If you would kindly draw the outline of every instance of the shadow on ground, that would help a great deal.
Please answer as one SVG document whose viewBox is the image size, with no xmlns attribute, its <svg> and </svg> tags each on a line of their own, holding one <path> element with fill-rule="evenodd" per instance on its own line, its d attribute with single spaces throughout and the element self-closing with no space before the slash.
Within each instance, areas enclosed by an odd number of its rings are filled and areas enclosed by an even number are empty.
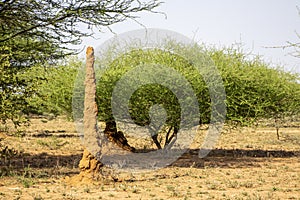
<svg viewBox="0 0 300 200">
<path fill-rule="evenodd" d="M 189 150 L 185 153 L 176 161 L 169 166 L 172 167 L 185 167 L 202 168 L 207 167 L 236 168 L 257 167 L 261 166 L 261 163 L 267 160 L 271 162 L 273 158 L 300 158 L 300 151 L 286 151 L 282 150 L 276 151 L 259 150 L 229 149 L 215 149 L 210 152 L 206 158 L 198 158 L 198 149 L 193 150 Z M 81 158 L 82 154 L 70 155 L 52 155 L 45 153 L 34 155 L 25 154 L 19 155 L 9 159 L 7 158 L 1 158 L 0 163 L 0 175 L 9 175 L 8 171 L 11 173 L 21 174 L 28 168 L 39 171 L 43 171 L 49 175 L 55 174 L 66 175 L 75 174 L 79 172 L 78 165 Z"/>
<path fill-rule="evenodd" d="M 295 151 L 273 150 L 258 150 L 250 149 L 252 150 L 238 149 L 215 149 L 209 152 L 207 156 L 203 158 L 199 158 L 198 155 L 199 149 L 194 150 L 190 150 L 186 153 L 181 156 L 176 162 L 175 162 L 170 166 L 182 167 L 186 167 L 191 166 L 199 168 L 207 166 L 212 167 L 223 167 L 234 168 L 251 167 L 260 166 L 260 163 L 265 161 L 266 159 L 279 158 L 283 158 L 300 157 L 300 151 Z"/>
</svg>

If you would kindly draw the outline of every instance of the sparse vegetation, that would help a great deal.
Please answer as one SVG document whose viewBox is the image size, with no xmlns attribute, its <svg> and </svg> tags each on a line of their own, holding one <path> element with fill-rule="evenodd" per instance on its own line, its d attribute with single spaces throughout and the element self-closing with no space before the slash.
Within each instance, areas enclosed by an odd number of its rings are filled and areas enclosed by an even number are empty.
<svg viewBox="0 0 300 200">
<path fill-rule="evenodd" d="M 195 162 L 203 162 L 203 165 L 188 166 L 184 164 L 195 159 L 196 155 L 190 154 L 183 159 L 178 161 L 172 166 L 154 171 L 140 174 L 122 173 L 115 175 L 123 178 L 121 182 L 108 181 L 90 182 L 86 181 L 68 182 L 68 177 L 79 173 L 78 164 L 81 157 L 82 149 L 80 139 L 74 135 L 75 129 L 73 123 L 60 117 L 43 123 L 41 119 L 32 119 L 32 126 L 28 127 L 24 137 L 7 136 L 3 139 L 9 147 L 16 147 L 15 151 L 25 150 L 24 155 L 11 158 L 10 163 L 4 163 L 2 159 L 0 165 L 1 178 L 0 189 L 1 193 L 0 199 L 23 199 L 35 197 L 45 199 L 98 199 L 111 199 L 115 198 L 126 199 L 165 199 L 169 198 L 180 199 L 261 199 L 297 199 L 300 193 L 298 186 L 300 179 L 299 153 L 300 151 L 298 143 L 293 143 L 289 140 L 276 140 L 276 130 L 266 127 L 257 127 L 254 132 L 252 128 L 233 129 L 230 133 L 222 134 L 217 146 L 218 154 L 212 154 L 207 157 Z M 297 137 L 298 133 L 297 123 L 293 122 L 294 126 L 281 128 L 285 137 Z M 266 150 L 272 150 L 278 152 L 269 157 L 266 152 L 260 155 L 255 153 L 257 149 Z M 62 144 L 67 143 L 59 148 L 53 143 L 54 135 Z M 50 135 L 42 136 L 38 133 L 48 131 Z M 197 142 L 190 147 L 194 149 L 199 147 Z M 39 145 L 41 139 L 49 146 Z M 244 155 L 241 150 L 252 152 Z M 134 144 L 135 139 L 127 138 Z M 237 153 L 229 154 L 234 149 Z M 253 148 L 245 148 L 246 144 Z M 57 130 L 66 130 L 63 132 Z M 300 141 L 298 136 L 296 140 Z M 198 134 L 202 134 L 201 130 Z"/>
<path fill-rule="evenodd" d="M 123 9 L 110 15 L 96 9 L 92 9 L 79 1 L 72 3 L 66 2 L 63 6 L 54 1 L 34 1 L 30 5 L 20 1 L 1 1 L 0 6 L 6 5 L 7 10 L 1 9 L 0 19 L 6 22 L 0 29 L 0 72 L 0 120 L 3 124 L 0 128 L 0 199 L 116 199 L 295 199 L 299 198 L 300 166 L 299 161 L 300 151 L 299 147 L 300 143 L 299 129 L 300 125 L 300 79 L 299 74 L 283 71 L 280 67 L 272 68 L 259 57 L 250 57 L 238 47 L 218 49 L 204 46 L 186 46 L 170 42 L 160 49 L 134 49 L 109 62 L 109 69 L 102 71 L 102 61 L 96 61 L 99 65 L 97 88 L 99 115 L 99 120 L 108 124 L 115 121 L 111 106 L 111 99 L 114 88 L 123 75 L 141 64 L 154 64 L 168 66 L 181 74 L 192 87 L 199 104 L 200 115 L 194 120 L 204 126 L 210 123 L 212 102 L 209 93 L 209 89 L 203 78 L 195 68 L 194 63 L 178 54 L 172 53 L 175 48 L 185 51 L 207 55 L 218 69 L 226 92 L 226 101 L 216 103 L 226 103 L 226 126 L 230 131 L 223 133 L 216 146 L 206 158 L 199 159 L 196 154 L 205 132 L 205 128 L 199 129 L 189 151 L 179 159 L 165 168 L 142 174 L 115 172 L 100 170 L 107 179 L 95 181 L 95 177 L 70 180 L 71 176 L 79 173 L 78 165 L 83 149 L 73 123 L 67 120 L 74 114 L 82 116 L 83 102 L 74 102 L 73 94 L 82 96 L 83 86 L 74 85 L 74 81 L 85 74 L 80 73 L 82 62 L 76 58 L 65 56 L 73 52 L 58 45 L 66 34 L 72 37 L 64 44 L 74 44 L 85 34 L 74 30 L 74 25 L 65 24 L 70 18 L 75 20 L 82 19 L 89 25 L 94 25 L 99 22 L 106 26 L 134 17 L 132 13 L 145 10 L 150 11 L 161 4 L 155 0 L 144 3 L 133 0 L 125 1 L 121 0 L 108 2 L 102 5 L 102 1 L 87 1 L 97 6 L 110 6 Z M 166 123 L 161 126 L 156 137 L 152 138 L 157 148 L 162 148 L 172 142 L 179 128 L 181 108 L 179 101 L 169 88 L 158 84 L 146 84 L 136 90 L 129 99 L 130 116 L 136 124 L 143 126 L 151 124 L 150 112 L 154 105 L 161 104 L 166 111 Z M 129 143 L 146 151 L 152 148 L 154 144 L 144 143 L 131 135 L 127 138 Z M 32 16 L 41 6 L 46 6 L 49 15 L 45 15 L 46 24 L 40 23 L 41 18 Z M 58 21 L 51 11 L 52 7 L 56 9 L 63 9 L 56 14 L 65 18 Z M 189 98 L 185 98 L 183 104 L 192 104 Z M 96 16 L 92 19 L 87 11 L 92 11 Z M 23 126 L 30 118 L 32 126 Z M 23 128 L 13 132 L 12 127 Z M 46 23 L 50 16 L 51 25 Z M 128 115 L 121 120 L 128 121 Z M 7 22 L 14 19 L 15 24 Z M 16 12 L 11 16 L 11 9 Z M 81 10 L 80 5 L 87 9 Z M 101 17 L 106 16 L 106 22 Z M 27 26 L 34 26 L 28 30 Z M 299 44 L 292 44 L 298 48 Z M 177 80 L 174 85 L 181 82 Z"/>
</svg>

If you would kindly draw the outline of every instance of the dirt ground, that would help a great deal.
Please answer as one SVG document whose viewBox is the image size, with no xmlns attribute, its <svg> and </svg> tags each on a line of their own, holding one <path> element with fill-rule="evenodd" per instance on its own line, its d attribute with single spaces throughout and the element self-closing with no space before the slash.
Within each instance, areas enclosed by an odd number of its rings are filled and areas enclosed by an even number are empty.
<svg viewBox="0 0 300 200">
<path fill-rule="evenodd" d="M 2 148 L 0 167 L 0 199 L 32 199 L 36 200 L 47 199 L 139 199 L 244 199 L 300 199 L 300 125 L 298 124 L 280 129 L 280 140 L 277 139 L 275 128 L 269 127 L 241 128 L 235 130 L 227 131 L 221 135 L 215 149 L 205 158 L 199 159 L 197 155 L 198 149 L 201 144 L 205 130 L 199 131 L 190 150 L 177 161 L 168 167 L 143 173 L 115 172 L 114 176 L 119 176 L 118 180 L 79 181 L 79 182 L 70 181 L 79 174 L 78 165 L 82 155 L 83 149 L 80 139 L 75 129 L 74 123 L 60 117 L 55 119 L 39 118 L 32 119 L 32 125 L 12 135 L 0 132 L 0 137 Z M 151 148 L 151 143 L 142 145 Z M 7 145 L 8 149 L 3 148 Z"/>
</svg>

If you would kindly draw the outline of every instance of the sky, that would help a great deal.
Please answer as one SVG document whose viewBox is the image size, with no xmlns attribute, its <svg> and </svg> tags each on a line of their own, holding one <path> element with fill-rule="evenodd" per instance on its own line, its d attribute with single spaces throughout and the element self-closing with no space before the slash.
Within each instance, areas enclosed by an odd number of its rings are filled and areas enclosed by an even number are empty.
<svg viewBox="0 0 300 200">
<path fill-rule="evenodd" d="M 138 21 L 148 28 L 155 28 L 166 29 L 180 33 L 192 39 L 197 42 L 218 47 L 229 47 L 237 43 L 241 44 L 244 51 L 253 54 L 262 56 L 263 60 L 270 62 L 272 66 L 282 65 L 285 70 L 300 73 L 300 58 L 296 58 L 290 55 L 295 49 L 289 48 L 273 48 L 287 45 L 287 41 L 295 43 L 300 42 L 300 38 L 296 37 L 298 32 L 300 35 L 300 14 L 296 7 L 298 6 L 300 10 L 300 0 L 165 0 L 165 2 L 155 10 L 166 14 L 154 14 L 149 12 L 137 14 L 139 17 Z M 103 29 L 104 32 L 95 34 L 95 38 L 85 38 L 82 44 L 84 46 L 91 45 L 96 48 L 115 35 L 107 29 Z M 114 25 L 111 28 L 115 34 L 120 34 L 125 32 L 143 28 L 142 26 L 132 20 L 127 21 Z"/>
</svg>

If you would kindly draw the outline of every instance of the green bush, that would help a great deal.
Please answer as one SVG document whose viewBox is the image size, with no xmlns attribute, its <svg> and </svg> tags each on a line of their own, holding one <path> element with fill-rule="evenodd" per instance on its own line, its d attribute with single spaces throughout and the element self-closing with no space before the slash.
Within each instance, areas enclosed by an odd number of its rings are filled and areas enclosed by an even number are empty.
<svg viewBox="0 0 300 200">
<path fill-rule="evenodd" d="M 233 48 L 215 49 L 217 48 L 191 47 L 187 47 L 176 45 L 171 48 L 187 48 L 187 52 L 192 51 L 197 55 L 197 51 L 207 54 L 211 58 L 221 75 L 226 93 L 226 105 L 227 109 L 226 120 L 240 123 L 244 125 L 248 124 L 262 118 L 281 118 L 287 116 L 298 115 L 300 110 L 300 79 L 299 74 L 287 72 L 279 68 L 272 68 L 258 57 L 250 59 L 247 54 L 239 50 Z M 106 121 L 114 120 L 111 107 L 113 90 L 124 75 L 131 70 L 140 65 L 155 64 L 169 67 L 175 70 L 188 80 L 198 100 L 199 110 L 201 123 L 209 123 L 211 119 L 211 101 L 207 84 L 202 76 L 193 65 L 192 61 L 180 55 L 172 53 L 166 46 L 166 51 L 159 49 L 141 50 L 143 49 L 134 49 L 109 62 L 109 66 L 103 70 L 102 61 L 97 60 L 96 64 L 97 72 L 97 100 L 99 112 L 99 120 Z M 70 114 L 74 113 L 83 118 L 84 72 L 80 71 L 76 80 L 77 73 L 83 62 L 76 60 L 71 60 L 67 65 L 63 65 L 53 68 L 48 68 L 36 67 L 31 70 L 32 75 L 43 74 L 46 79 L 39 82 L 39 91 L 35 97 L 27 100 L 32 106 L 32 112 L 43 113 L 52 113 L 59 114 L 66 113 Z M 176 96 L 168 88 L 158 84 L 145 84 L 134 92 L 129 101 L 129 111 L 134 122 L 140 125 L 148 125 L 150 122 L 149 112 L 151 107 L 156 104 L 161 104 L 166 111 L 167 117 L 166 125 L 178 127 L 180 119 L 181 106 Z M 72 108 L 72 97 L 74 97 L 82 100 L 78 101 L 73 101 L 73 111 Z M 174 85 L 183 83 L 179 81 L 175 81 Z M 190 104 L 189 99 L 185 99 L 185 103 Z M 73 83 L 77 80 L 75 89 Z M 126 108 L 120 108 L 124 113 Z M 128 79 L 128 84 L 133 84 Z M 128 120 L 125 116 L 124 121 Z M 182 85 L 183 88 L 187 86 Z"/>
<path fill-rule="evenodd" d="M 105 121 L 113 120 L 113 117 L 111 103 L 111 98 L 117 82 L 129 71 L 140 65 L 145 65 L 145 67 L 148 63 L 150 68 L 154 63 L 163 66 L 170 66 L 182 74 L 188 81 L 194 90 L 197 90 L 198 94 L 207 97 L 208 91 L 205 87 L 204 81 L 198 72 L 188 61 L 181 57 L 168 52 L 157 49 L 151 50 L 134 50 L 121 56 L 113 61 L 107 70 L 103 73 L 97 84 L 97 94 L 98 98 L 97 100 L 99 107 L 99 119 Z M 177 125 L 180 118 L 181 108 L 177 98 L 171 91 L 170 89 L 160 84 L 145 84 L 134 92 L 131 97 L 129 102 L 130 114 L 135 122 L 140 125 L 149 125 L 150 121 L 149 111 L 152 106 L 156 104 L 159 104 L 163 106 L 167 113 L 167 123 L 174 126 Z M 202 106 L 203 113 L 208 114 L 210 108 Z M 131 82 L 127 80 L 128 87 L 134 87 L 135 81 Z M 176 84 L 182 84 L 182 81 L 178 80 L 172 80 Z M 183 88 L 188 87 L 187 85 L 177 85 Z M 126 112 L 125 108 L 121 108 L 121 112 Z M 168 82 L 169 80 L 162 80 L 162 82 Z M 154 73 L 151 69 L 149 73 Z M 201 101 L 206 101 L 203 97 Z M 184 103 L 189 103 L 187 99 Z M 126 93 L 126 90 L 121 92 Z M 125 122 L 128 119 L 124 118 Z M 121 99 L 123 97 L 117 97 Z"/>
<path fill-rule="evenodd" d="M 116 116 L 112 109 L 112 102 L 118 109 L 118 119 L 128 123 L 130 117 L 134 123 L 143 126 L 151 124 L 151 110 L 158 104 L 165 110 L 158 119 L 166 122 L 158 129 L 164 132 L 165 144 L 168 144 L 181 127 L 182 117 L 182 104 L 189 105 L 195 104 L 184 89 L 179 96 L 184 97 L 182 101 L 178 99 L 171 89 L 162 84 L 148 83 L 137 88 L 136 81 L 145 81 L 149 77 L 137 77 L 125 78 L 132 71 L 137 71 L 139 66 L 149 66 L 149 74 L 154 73 L 150 68 L 154 66 L 162 66 L 174 70 L 184 77 L 187 83 L 181 81 L 176 78 L 170 82 L 179 88 L 186 88 L 191 87 L 198 102 L 200 116 L 194 116 L 192 112 L 186 115 L 190 122 L 183 121 L 187 129 L 196 123 L 208 123 L 219 119 L 211 117 L 212 111 L 212 103 L 216 106 L 224 104 L 222 94 L 215 93 L 213 97 L 218 100 L 212 102 L 210 94 L 212 84 L 215 91 L 220 85 L 214 85 L 215 74 L 204 67 L 199 71 L 191 58 L 185 55 L 192 54 L 206 66 L 215 65 L 222 79 L 226 94 L 226 119 L 229 123 L 233 122 L 243 125 L 249 125 L 260 119 L 280 119 L 290 116 L 299 115 L 300 107 L 300 78 L 298 74 L 287 72 L 279 68 L 272 68 L 258 57 L 250 59 L 247 54 L 233 48 L 220 49 L 191 46 L 183 46 L 179 44 L 171 44 L 167 43 L 165 48 L 157 49 L 134 49 L 121 55 L 117 58 L 111 59 L 109 55 L 102 60 L 96 60 L 97 93 L 98 115 L 99 120 L 106 122 L 114 122 Z M 71 59 L 68 64 L 46 69 L 39 67 L 32 68 L 30 72 L 32 76 L 40 75 L 45 78 L 35 82 L 39 85 L 38 91 L 34 97 L 28 98 L 28 102 L 31 106 L 31 112 L 40 113 L 48 113 L 73 115 L 77 119 L 81 119 L 83 115 L 84 87 L 84 69 L 81 61 Z M 126 83 L 129 87 L 122 87 L 121 93 L 114 93 L 114 90 L 120 81 Z M 163 76 L 159 79 L 166 82 L 175 77 L 170 76 Z M 176 54 L 172 49 L 179 49 L 183 54 Z M 128 94 L 132 94 L 124 105 L 124 100 Z M 112 101 L 113 94 L 117 94 L 116 99 Z M 128 107 L 130 116 L 121 114 L 127 113 Z M 225 110 L 217 110 L 221 115 Z M 107 68 L 102 63 L 108 63 Z M 208 84 L 208 77 L 212 79 Z M 136 88 L 132 93 L 131 88 Z"/>
<path fill-rule="evenodd" d="M 299 75 L 287 72 L 279 68 L 272 68 L 258 57 L 251 59 L 247 58 L 247 54 L 233 48 L 226 48 L 222 49 L 208 48 L 202 51 L 205 48 L 183 47 L 179 45 L 175 48 L 189 48 L 194 51 L 199 51 L 199 55 L 204 52 L 211 58 L 218 69 L 222 78 L 226 93 L 226 102 L 227 110 L 226 119 L 246 125 L 260 118 L 278 118 L 288 115 L 295 115 L 299 114 L 300 108 L 300 92 Z M 153 63 L 165 66 L 170 66 L 183 75 L 190 83 L 198 99 L 200 115 L 200 119 L 202 123 L 209 123 L 211 116 L 211 100 L 209 94 L 208 87 L 203 78 L 195 68 L 191 62 L 180 56 L 167 51 L 157 49 L 147 50 L 136 49 L 129 52 L 112 61 L 107 70 L 99 72 L 101 77 L 97 84 L 97 91 L 99 110 L 99 119 L 105 121 L 113 120 L 111 104 L 112 93 L 118 81 L 129 71 L 142 64 Z M 135 91 L 129 101 L 130 113 L 135 122 L 140 125 L 148 125 L 150 122 L 149 109 L 155 104 L 162 104 L 167 112 L 167 124 L 175 126 L 180 119 L 180 106 L 176 97 L 170 90 L 160 85 L 154 84 L 147 84 Z"/>
<path fill-rule="evenodd" d="M 13 49 L 7 46 L 1 46 L 0 49 L 0 112 L 0 121 L 4 124 L 8 121 L 12 121 L 16 127 L 23 123 L 29 122 L 26 116 L 28 113 L 30 108 L 27 99 L 31 98 L 37 91 L 37 85 L 41 78 L 39 74 L 32 76 L 28 75 L 29 69 L 20 64 L 16 60 Z M 37 64 L 34 66 L 37 67 Z"/>
<path fill-rule="evenodd" d="M 38 89 L 35 95 L 27 99 L 27 100 L 30 105 L 30 113 L 37 114 L 46 114 L 63 115 L 67 115 L 71 117 L 72 113 L 72 100 L 73 94 L 74 84 L 79 68 L 82 67 L 83 63 L 77 59 L 70 58 L 67 62 L 67 64 L 62 64 L 58 66 L 54 67 L 34 67 L 30 69 L 26 76 L 42 76 L 43 80 L 38 83 L 39 84 Z"/>
<path fill-rule="evenodd" d="M 208 50 L 207 52 L 214 61 L 220 71 L 223 78 L 227 99 L 226 97 L 227 109 L 227 119 L 245 124 L 260 118 L 280 118 L 285 116 L 298 115 L 300 110 L 300 79 L 299 74 L 288 72 L 280 68 L 272 68 L 258 57 L 251 59 L 248 58 L 245 53 L 233 48 L 228 48 L 219 50 L 213 49 Z"/>
</svg>

